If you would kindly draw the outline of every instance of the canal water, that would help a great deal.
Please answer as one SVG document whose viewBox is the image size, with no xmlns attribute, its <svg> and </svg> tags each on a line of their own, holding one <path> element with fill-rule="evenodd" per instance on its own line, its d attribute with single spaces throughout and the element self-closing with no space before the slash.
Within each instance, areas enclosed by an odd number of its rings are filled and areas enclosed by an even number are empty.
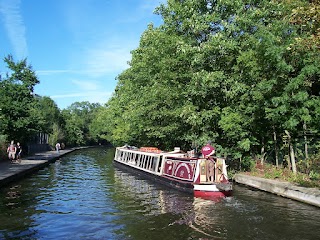
<svg viewBox="0 0 320 240">
<path fill-rule="evenodd" d="M 114 150 L 105 148 L 79 150 L 64 156 L 59 160 L 38 172 L 8 186 L 0 189 L 0 239 L 93 239 L 164 240 L 179 239 L 183 240 L 194 239 L 230 239 L 242 240 L 255 239 L 259 240 L 268 239 L 298 239 L 319 239 L 320 233 L 320 212 L 318 208 L 238 185 L 234 186 L 234 196 L 222 199 L 208 200 L 198 198 L 164 187 L 115 168 L 112 163 Z"/>
</svg>

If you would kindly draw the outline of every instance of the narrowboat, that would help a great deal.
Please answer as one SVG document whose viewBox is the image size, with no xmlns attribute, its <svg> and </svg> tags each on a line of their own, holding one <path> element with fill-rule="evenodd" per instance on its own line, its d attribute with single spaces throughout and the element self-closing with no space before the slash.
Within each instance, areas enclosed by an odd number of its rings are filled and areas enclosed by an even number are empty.
<svg viewBox="0 0 320 240">
<path fill-rule="evenodd" d="M 226 162 L 224 158 L 217 157 L 203 154 L 199 157 L 195 155 L 193 151 L 190 151 L 186 153 L 177 148 L 170 152 L 162 151 L 154 147 L 147 147 L 137 148 L 128 145 L 116 148 L 114 160 L 114 164 L 120 168 L 124 168 L 155 181 L 177 189 L 184 192 L 192 193 L 196 197 L 210 198 L 211 197 L 221 197 L 230 196 L 232 192 L 232 184 L 228 179 Z"/>
</svg>

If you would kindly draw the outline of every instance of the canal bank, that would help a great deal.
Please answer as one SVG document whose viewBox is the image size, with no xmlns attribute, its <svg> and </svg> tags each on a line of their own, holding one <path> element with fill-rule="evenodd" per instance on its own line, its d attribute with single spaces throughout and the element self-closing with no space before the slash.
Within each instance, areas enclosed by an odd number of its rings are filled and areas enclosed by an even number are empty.
<svg viewBox="0 0 320 240">
<path fill-rule="evenodd" d="M 19 180 L 25 176 L 29 174 L 33 173 L 55 161 L 64 155 L 65 155 L 78 149 L 79 148 L 73 148 L 69 149 L 64 149 L 59 151 L 59 153 L 55 151 L 47 151 L 33 154 L 34 155 L 23 158 L 22 159 L 21 163 L 12 163 L 9 161 L 4 161 L 0 162 L 0 187 L 15 181 Z"/>
<path fill-rule="evenodd" d="M 264 191 L 295 200 L 302 202 L 319 207 L 320 207 L 320 190 L 316 188 L 306 188 L 295 185 L 291 183 L 276 180 L 260 178 L 260 177 L 251 176 L 243 174 L 235 174 L 233 180 L 237 183 L 258 189 Z"/>
</svg>

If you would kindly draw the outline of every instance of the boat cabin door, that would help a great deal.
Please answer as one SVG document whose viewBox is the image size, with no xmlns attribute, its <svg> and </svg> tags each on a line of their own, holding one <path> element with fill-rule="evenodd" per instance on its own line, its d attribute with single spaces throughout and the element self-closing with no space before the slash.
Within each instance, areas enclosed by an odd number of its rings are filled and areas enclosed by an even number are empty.
<svg viewBox="0 0 320 240">
<path fill-rule="evenodd" d="M 215 180 L 215 176 L 217 175 L 215 166 L 215 162 L 213 160 L 207 159 L 202 159 L 200 163 L 200 182 L 203 183 L 210 182 L 214 182 Z"/>
<path fill-rule="evenodd" d="M 206 182 L 207 180 L 207 173 L 206 164 L 206 160 L 204 159 L 202 159 L 200 163 L 200 182 Z"/>
</svg>

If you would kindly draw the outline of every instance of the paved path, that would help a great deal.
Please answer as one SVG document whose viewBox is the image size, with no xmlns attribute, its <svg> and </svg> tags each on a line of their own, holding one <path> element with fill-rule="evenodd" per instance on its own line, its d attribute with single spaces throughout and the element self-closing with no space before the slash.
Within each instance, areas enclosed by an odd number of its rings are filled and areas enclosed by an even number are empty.
<svg viewBox="0 0 320 240">
<path fill-rule="evenodd" d="M 34 155 L 23 158 L 22 159 L 21 163 L 12 163 L 9 161 L 0 161 L 0 187 L 1 187 L 9 183 L 20 179 L 26 175 L 34 172 L 53 162 L 58 159 L 62 156 L 71 152 L 78 148 L 73 148 L 69 149 L 62 150 L 58 153 L 55 151 L 50 151 L 38 153 L 34 154 Z"/>
</svg>

